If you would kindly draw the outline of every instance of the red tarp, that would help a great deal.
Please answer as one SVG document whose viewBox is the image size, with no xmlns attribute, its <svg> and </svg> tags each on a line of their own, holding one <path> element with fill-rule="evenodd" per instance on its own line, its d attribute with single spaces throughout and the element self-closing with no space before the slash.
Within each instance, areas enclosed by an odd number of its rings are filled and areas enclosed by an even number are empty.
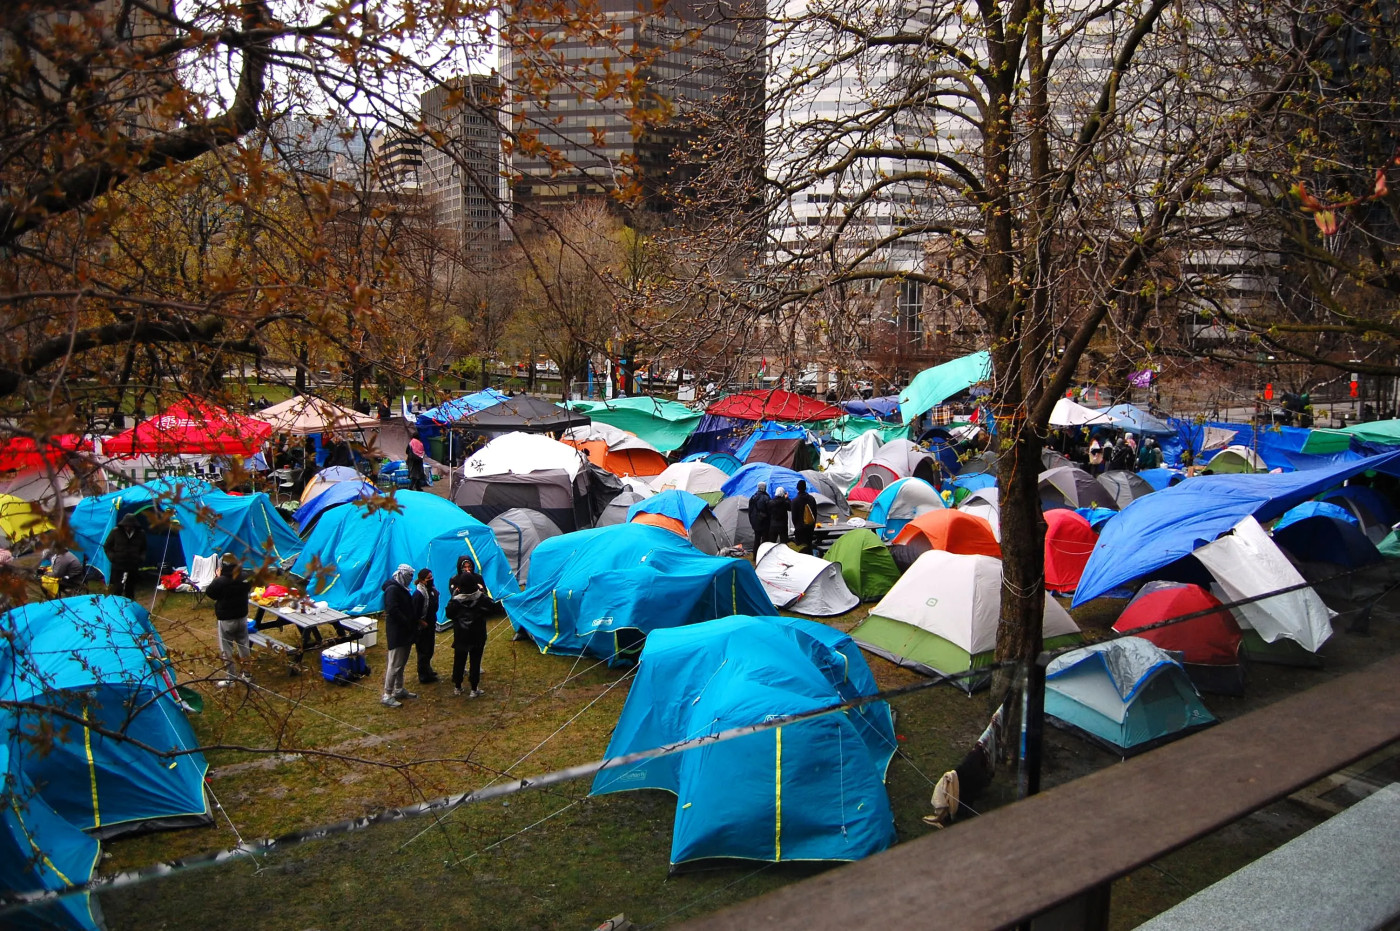
<svg viewBox="0 0 1400 931">
<path fill-rule="evenodd" d="M 1078 585 L 1098 538 L 1086 518 L 1071 510 L 1058 508 L 1045 511 L 1043 516 L 1047 525 L 1045 540 L 1045 586 L 1048 591 L 1072 592 Z"/>
<path fill-rule="evenodd" d="M 272 433 L 272 425 L 254 418 L 235 414 L 217 406 L 200 401 L 178 402 L 156 416 L 103 442 L 104 454 L 119 456 L 154 455 L 225 455 L 252 456 Z"/>
<path fill-rule="evenodd" d="M 725 397 L 708 407 L 706 413 L 710 415 L 757 421 L 767 420 L 794 423 L 833 420 L 845 415 L 841 408 L 779 389 L 749 391 Z"/>
<path fill-rule="evenodd" d="M 92 446 L 77 435 L 56 435 L 40 443 L 27 436 L 11 437 L 0 448 L 0 472 L 29 471 L 61 466 L 70 453 L 82 450 L 91 450 Z"/>
</svg>

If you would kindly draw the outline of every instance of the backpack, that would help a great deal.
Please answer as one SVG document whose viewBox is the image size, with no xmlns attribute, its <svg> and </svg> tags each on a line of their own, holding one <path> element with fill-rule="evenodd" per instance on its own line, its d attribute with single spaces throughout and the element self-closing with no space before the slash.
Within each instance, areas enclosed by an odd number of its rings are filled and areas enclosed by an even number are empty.
<svg viewBox="0 0 1400 931">
<path fill-rule="evenodd" d="M 1132 447 L 1125 443 L 1119 443 L 1114 446 L 1112 453 L 1111 469 L 1133 471 L 1136 465 L 1136 455 Z"/>
</svg>

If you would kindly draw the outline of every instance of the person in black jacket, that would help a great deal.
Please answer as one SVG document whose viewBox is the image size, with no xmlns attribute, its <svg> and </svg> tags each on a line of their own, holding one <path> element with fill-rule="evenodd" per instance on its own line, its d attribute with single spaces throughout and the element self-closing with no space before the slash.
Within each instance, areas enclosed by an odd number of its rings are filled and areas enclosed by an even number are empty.
<svg viewBox="0 0 1400 931">
<path fill-rule="evenodd" d="M 766 482 L 758 482 L 756 492 L 750 497 L 748 505 L 748 518 L 754 533 L 754 546 L 755 552 L 760 544 L 768 540 L 771 499 L 766 490 Z"/>
<path fill-rule="evenodd" d="M 354 467 L 353 455 L 348 443 L 342 438 L 333 434 L 326 434 L 324 438 L 323 447 L 326 453 L 322 468 L 338 467 Z"/>
<path fill-rule="evenodd" d="M 788 528 L 791 505 L 785 488 L 780 486 L 776 490 L 770 502 L 769 528 L 767 536 L 768 541 L 787 545 L 789 538 Z"/>
<path fill-rule="evenodd" d="M 414 580 L 413 567 L 401 563 L 383 587 L 385 627 L 387 653 L 385 681 L 381 703 L 389 707 L 400 707 L 402 699 L 419 697 L 404 688 L 404 672 L 418 629 L 418 617 L 415 613 L 410 588 Z"/>
<path fill-rule="evenodd" d="M 816 524 L 818 517 L 815 498 L 810 494 L 805 480 L 799 480 L 797 484 L 797 494 L 792 503 L 793 520 L 795 529 L 793 539 L 800 552 L 811 554 Z"/>
<path fill-rule="evenodd" d="M 431 662 L 436 646 L 436 625 L 441 595 L 435 587 L 431 569 L 423 568 L 418 572 L 413 595 L 413 610 L 420 626 L 414 639 L 417 650 L 417 668 L 419 683 L 431 684 L 440 678 L 432 668 Z"/>
<path fill-rule="evenodd" d="M 110 564 L 108 578 L 110 594 L 133 598 L 135 593 L 136 575 L 147 558 L 147 540 L 142 520 L 131 512 L 122 517 L 115 528 L 109 534 L 103 544 L 104 552 Z"/>
<path fill-rule="evenodd" d="M 249 595 L 252 587 L 251 580 L 244 577 L 239 559 L 231 553 L 226 553 L 221 557 L 219 574 L 206 588 L 205 593 L 214 603 L 219 649 L 226 666 L 227 677 L 218 681 L 216 687 L 227 687 L 236 678 L 249 678 L 241 674 L 233 655 L 236 650 L 240 658 L 246 661 L 250 655 L 248 624 Z"/>
<path fill-rule="evenodd" d="M 470 557 L 464 556 L 458 560 L 458 570 L 449 583 L 450 599 L 446 608 L 447 617 L 453 622 L 453 647 L 454 653 L 452 671 L 453 695 L 463 695 L 464 669 L 468 668 L 469 698 L 479 697 L 484 691 L 480 688 L 481 660 L 487 640 L 486 612 L 485 607 L 489 597 Z"/>
</svg>

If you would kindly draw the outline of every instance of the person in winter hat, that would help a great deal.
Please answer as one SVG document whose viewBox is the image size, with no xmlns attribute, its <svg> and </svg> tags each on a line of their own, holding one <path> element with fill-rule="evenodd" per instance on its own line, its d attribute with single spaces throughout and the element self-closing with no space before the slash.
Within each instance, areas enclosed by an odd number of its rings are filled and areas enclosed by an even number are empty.
<svg viewBox="0 0 1400 931">
<path fill-rule="evenodd" d="M 487 640 L 486 607 L 489 597 L 470 557 L 462 556 L 458 561 L 458 570 L 449 583 L 450 598 L 445 610 L 448 618 L 453 624 L 453 656 L 452 677 L 455 695 L 463 695 L 464 671 L 468 673 L 469 697 L 478 697 L 484 692 L 480 687 L 482 657 Z"/>
<path fill-rule="evenodd" d="M 414 569 L 406 564 L 400 564 L 383 586 L 387 655 L 384 687 L 381 703 L 389 707 L 400 707 L 402 699 L 417 698 L 417 694 L 404 689 L 404 672 L 418 629 L 418 618 L 415 613 L 411 591 L 414 580 Z"/>
<path fill-rule="evenodd" d="M 769 530 L 767 537 L 768 541 L 783 544 L 787 544 L 789 537 L 788 529 L 791 506 L 785 487 L 779 486 L 770 502 Z"/>
</svg>

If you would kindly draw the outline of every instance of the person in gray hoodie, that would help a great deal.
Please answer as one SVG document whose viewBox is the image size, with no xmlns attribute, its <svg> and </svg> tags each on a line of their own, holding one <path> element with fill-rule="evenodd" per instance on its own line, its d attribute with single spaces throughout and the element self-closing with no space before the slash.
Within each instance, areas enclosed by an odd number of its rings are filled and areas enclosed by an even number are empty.
<svg viewBox="0 0 1400 931">
<path fill-rule="evenodd" d="M 388 707 L 400 707 L 403 699 L 418 698 L 417 693 L 409 692 L 404 686 L 404 673 L 419 627 L 419 618 L 414 609 L 413 598 L 410 589 L 414 581 L 414 569 L 406 564 L 400 564 L 383 587 L 385 627 L 387 654 L 384 687 L 381 703 Z"/>
</svg>

